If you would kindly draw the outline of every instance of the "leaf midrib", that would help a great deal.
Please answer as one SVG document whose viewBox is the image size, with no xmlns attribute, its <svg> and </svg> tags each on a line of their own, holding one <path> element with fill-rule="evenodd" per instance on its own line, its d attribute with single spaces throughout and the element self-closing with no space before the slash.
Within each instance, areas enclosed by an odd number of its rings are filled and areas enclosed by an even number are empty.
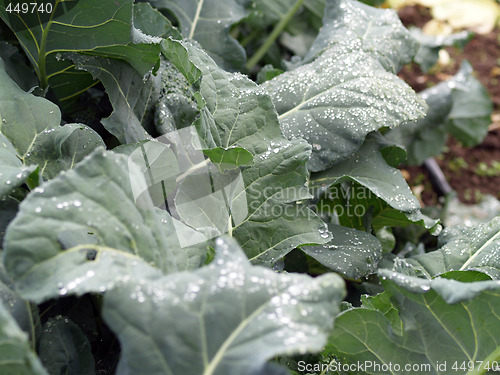
<svg viewBox="0 0 500 375">
<path fill-rule="evenodd" d="M 190 32 L 188 38 L 189 39 L 193 39 L 194 34 L 200 17 L 201 10 L 203 6 L 204 2 L 204 0 L 200 0 L 197 6 L 196 12 L 192 23 L 191 25 Z"/>
</svg>

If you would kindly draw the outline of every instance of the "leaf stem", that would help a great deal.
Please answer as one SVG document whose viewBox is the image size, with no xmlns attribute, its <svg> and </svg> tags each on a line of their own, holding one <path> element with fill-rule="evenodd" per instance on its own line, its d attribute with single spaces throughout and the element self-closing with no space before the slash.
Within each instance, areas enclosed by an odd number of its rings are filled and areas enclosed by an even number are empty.
<svg viewBox="0 0 500 375">
<path fill-rule="evenodd" d="M 211 160 L 209 159 L 205 159 L 205 160 L 197 164 L 192 166 L 186 171 L 182 174 L 176 178 L 176 183 L 178 183 L 185 179 L 188 176 L 192 174 L 197 171 L 206 167 L 210 164 Z"/>
<path fill-rule="evenodd" d="M 295 4 L 288 11 L 274 28 L 264 43 L 248 61 L 247 60 L 246 69 L 250 71 L 264 56 L 277 38 L 282 32 L 298 10 L 302 4 L 304 0 L 297 0 Z"/>
<path fill-rule="evenodd" d="M 36 341 L 35 324 L 33 318 L 33 310 L 30 303 L 31 302 L 25 301 L 26 309 L 27 307 L 28 313 L 29 321 L 31 329 L 31 342 L 32 349 L 36 354 Z"/>
<path fill-rule="evenodd" d="M 40 87 L 45 90 L 48 86 L 48 78 L 46 70 L 46 47 L 48 36 L 53 19 L 55 13 L 60 0 L 56 0 L 53 11 L 51 14 L 46 26 L 43 30 L 39 52 L 38 59 L 39 77 L 40 83 Z"/>
</svg>

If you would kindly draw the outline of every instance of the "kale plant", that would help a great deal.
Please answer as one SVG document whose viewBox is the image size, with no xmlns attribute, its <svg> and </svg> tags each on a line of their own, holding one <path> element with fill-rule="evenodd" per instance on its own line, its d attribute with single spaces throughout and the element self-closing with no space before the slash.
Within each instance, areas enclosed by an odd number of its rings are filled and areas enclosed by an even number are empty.
<svg viewBox="0 0 500 375">
<path fill-rule="evenodd" d="M 471 89 L 482 91 L 466 66 L 455 79 L 419 96 L 395 74 L 416 55 L 419 45 L 392 10 L 382 10 L 351 0 L 280 1 L 258 0 L 112 0 L 47 0 L 28 3 L 0 0 L 1 34 L 0 73 L 0 374 L 115 374 L 240 375 L 305 373 L 434 374 L 479 374 L 494 369 L 500 359 L 500 219 L 482 225 L 445 228 L 424 214 L 397 166 L 407 158 L 417 160 L 427 154 L 409 140 L 441 132 L 443 128 L 475 143 L 484 131 L 490 103 L 484 98 L 467 99 Z M 402 226 L 440 237 L 435 248 L 408 250 L 396 238 Z"/>
</svg>

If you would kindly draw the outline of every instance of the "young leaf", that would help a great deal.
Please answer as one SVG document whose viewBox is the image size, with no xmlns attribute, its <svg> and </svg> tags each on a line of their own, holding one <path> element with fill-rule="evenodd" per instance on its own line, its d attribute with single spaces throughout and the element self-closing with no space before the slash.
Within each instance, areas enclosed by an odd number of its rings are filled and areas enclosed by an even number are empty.
<svg viewBox="0 0 500 375">
<path fill-rule="evenodd" d="M 9 314 L 4 305 L 0 301 L 0 373 L 4 374 L 29 375 L 48 375 L 33 351 L 32 351 L 26 335 L 18 326 L 13 318 Z"/>
<path fill-rule="evenodd" d="M 392 374 L 426 373 L 431 374 L 464 374 L 481 373 L 480 365 L 485 372 L 484 366 L 488 360 L 490 369 L 493 361 L 498 361 L 500 349 L 500 327 L 496 313 L 500 307 L 500 285 L 495 281 L 468 283 L 461 283 L 454 280 L 437 279 L 432 281 L 416 279 L 393 273 L 387 273 L 383 276 L 391 277 L 382 283 L 398 311 L 402 327 L 396 330 L 391 327 L 398 326 L 393 314 L 387 315 L 387 303 L 376 304 L 372 303 L 366 307 L 352 309 L 340 314 L 335 321 L 335 327 L 325 352 L 331 355 L 336 355 L 342 363 L 367 363 L 372 367 L 367 367 L 364 371 L 371 374 L 387 374 L 387 367 L 390 363 Z M 458 363 L 455 369 L 451 369 L 454 363 Z M 461 368 L 462 362 L 467 365 Z"/>
<path fill-rule="evenodd" d="M 328 2 L 325 12 L 325 34 L 320 34 L 311 51 L 311 58 L 304 64 L 263 84 L 271 96 L 278 112 L 283 133 L 289 138 L 299 136 L 304 138 L 313 146 L 313 154 L 307 166 L 313 171 L 321 171 L 348 158 L 360 147 L 367 134 L 384 126 L 391 128 L 424 116 L 425 105 L 407 84 L 394 75 L 395 71 L 413 50 L 414 44 L 394 13 L 370 8 L 348 0 Z M 390 32 L 380 42 L 370 36 L 386 32 L 387 28 L 394 30 L 395 36 Z M 400 48 L 394 49 L 394 45 L 402 46 L 404 52 L 399 56 Z"/>
<path fill-rule="evenodd" d="M 329 238 L 326 226 L 315 214 L 306 207 L 294 201 L 310 198 L 305 187 L 307 173 L 305 165 L 310 153 L 310 147 L 301 138 L 289 141 L 282 136 L 274 108 L 269 96 L 260 88 L 243 75 L 228 73 L 217 67 L 212 59 L 202 51 L 190 44 L 166 39 L 162 45 L 163 53 L 173 62 L 192 84 L 198 75 L 190 75 L 186 72 L 200 72 L 199 91 L 205 103 L 199 119 L 195 124 L 201 138 L 209 148 L 223 148 L 240 147 L 253 154 L 253 165 L 241 169 L 244 182 L 244 190 L 248 204 L 248 213 L 245 219 L 233 226 L 233 236 L 240 242 L 251 261 L 258 263 L 271 264 L 299 245 L 325 243 Z"/>
<path fill-rule="evenodd" d="M 229 30 L 232 25 L 238 22 L 246 16 L 246 1 L 232 0 L 150 0 L 151 4 L 159 9 L 165 8 L 173 12 L 179 21 L 182 34 L 185 38 L 196 40 L 206 50 L 219 66 L 225 69 L 232 70 L 240 67 L 244 64 L 246 57 L 245 51 L 236 40 L 229 35 Z"/>
<path fill-rule="evenodd" d="M 153 208 L 149 195 L 141 194 L 135 200 L 136 193 L 147 190 L 143 175 L 134 164 L 129 164 L 126 157 L 97 149 L 93 154 L 65 174 L 61 174 L 34 191 L 21 203 L 19 213 L 9 226 L 4 239 L 4 263 L 9 273 L 14 277 L 17 289 L 22 297 L 39 302 L 55 296 L 71 293 L 102 292 L 122 278 L 135 273 L 154 276 L 162 271 L 167 272 L 177 270 L 176 259 L 189 255 L 181 250 L 174 256 L 174 248 L 179 245 L 168 241 L 175 234 L 175 229 L 163 221 Z"/>
<path fill-rule="evenodd" d="M 426 100 L 429 110 L 425 118 L 398 128 L 391 130 L 384 135 L 392 141 L 401 144 L 406 148 L 409 165 L 420 165 L 427 159 L 441 153 L 445 145 L 448 132 L 454 135 L 463 143 L 469 146 L 479 143 L 485 136 L 490 123 L 491 107 L 491 102 L 484 88 L 472 75 L 472 69 L 469 63 L 464 62 L 459 72 L 452 79 L 440 83 L 419 93 L 420 97 Z"/>
<path fill-rule="evenodd" d="M 176 273 L 151 282 L 133 280 L 118 287 L 105 296 L 103 313 L 106 321 L 118 336 L 122 347 L 122 355 L 118 368 L 118 373 L 207 375 L 258 374 L 268 360 L 279 354 L 290 354 L 321 349 L 333 321 L 332 317 L 339 311 L 338 306 L 344 295 L 343 281 L 336 275 L 329 274 L 314 279 L 306 275 L 292 274 L 279 274 L 269 269 L 251 265 L 237 244 L 232 240 L 219 238 L 217 242 L 217 256 L 211 264 L 191 273 Z M 145 362 L 137 360 L 146 356 L 149 360 Z"/>
<path fill-rule="evenodd" d="M 60 374 L 65 373 L 70 374 L 95 375 L 95 365 L 89 341 L 80 328 L 73 322 L 67 318 L 60 316 L 54 318 L 50 318 L 44 325 L 39 344 L 39 356 L 43 364 L 50 374 Z"/>
<path fill-rule="evenodd" d="M 33 143 L 29 153 L 25 159 L 25 164 L 35 164 L 39 166 L 40 172 L 44 178 L 49 179 L 53 178 L 61 171 L 71 169 L 94 149 L 104 146 L 104 143 L 100 136 L 92 129 L 82 124 L 67 124 L 62 127 L 57 127 L 54 129 L 47 129 L 36 138 Z"/>
</svg>

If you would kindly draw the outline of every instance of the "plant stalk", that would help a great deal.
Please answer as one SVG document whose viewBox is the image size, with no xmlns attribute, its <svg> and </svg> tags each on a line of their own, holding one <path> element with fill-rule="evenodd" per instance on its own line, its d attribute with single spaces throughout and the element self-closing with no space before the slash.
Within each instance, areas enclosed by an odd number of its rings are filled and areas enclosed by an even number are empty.
<svg viewBox="0 0 500 375">
<path fill-rule="evenodd" d="M 288 12 L 279 22 L 274 28 L 264 43 L 248 61 L 247 60 L 246 69 L 250 71 L 264 56 L 277 38 L 282 32 L 298 10 L 302 4 L 304 0 L 297 0 L 295 4 L 292 6 Z"/>
<path fill-rule="evenodd" d="M 49 20 L 44 30 L 43 31 L 40 46 L 38 58 L 38 67 L 40 86 L 44 91 L 48 86 L 48 78 L 46 70 L 46 47 L 48 36 L 52 22 L 55 12 L 60 0 L 56 0 L 53 11 L 50 16 Z"/>
</svg>

